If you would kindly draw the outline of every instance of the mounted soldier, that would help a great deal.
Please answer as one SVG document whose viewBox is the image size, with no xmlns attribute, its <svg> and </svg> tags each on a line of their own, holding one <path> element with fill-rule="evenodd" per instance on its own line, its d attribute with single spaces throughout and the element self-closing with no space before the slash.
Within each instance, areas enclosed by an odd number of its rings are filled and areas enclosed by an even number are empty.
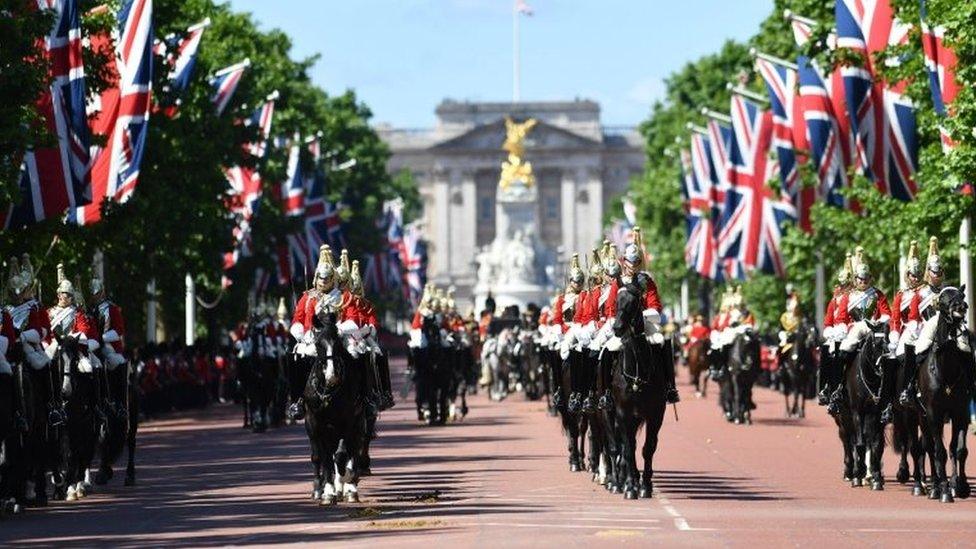
<svg viewBox="0 0 976 549">
<path fill-rule="evenodd" d="M 555 307 L 556 323 L 561 334 L 559 351 L 561 362 L 561 368 L 564 375 L 568 372 L 570 384 L 567 406 L 570 412 L 577 412 L 581 405 L 579 389 L 580 384 L 579 359 L 578 351 L 573 350 L 579 337 L 577 320 L 581 318 L 581 313 L 587 293 L 584 287 L 586 276 L 580 265 L 579 254 L 573 254 L 570 263 L 568 284 L 565 291 L 556 299 Z M 557 406 L 562 404 L 561 397 L 557 396 L 555 400 Z M 558 379 L 557 383 L 562 384 L 562 380 Z"/>
<path fill-rule="evenodd" d="M 821 348 L 820 373 L 821 388 L 818 394 L 818 405 L 827 405 L 842 376 L 841 368 L 837 359 L 838 348 L 841 342 L 847 334 L 847 328 L 850 321 L 847 305 L 852 287 L 853 271 L 852 254 L 848 251 L 843 265 L 837 275 L 837 284 L 826 309 L 822 334 L 823 344 Z"/>
<path fill-rule="evenodd" d="M 906 265 L 904 288 L 896 292 L 892 302 L 889 338 L 889 351 L 893 353 L 903 370 L 904 385 L 901 389 L 899 399 L 904 405 L 909 405 L 915 400 L 910 397 L 909 386 L 915 370 L 916 358 L 915 348 L 922 326 L 920 311 L 921 300 L 924 287 L 924 268 L 918 256 L 918 242 L 913 240 L 910 244 Z M 885 412 L 890 414 L 891 403 L 887 404 Z"/>
<path fill-rule="evenodd" d="M 341 307 L 342 294 L 338 286 L 336 269 L 334 265 L 331 250 L 327 245 L 320 246 L 318 263 L 314 275 L 313 288 L 305 291 L 297 303 L 293 316 L 290 332 L 297 342 L 293 350 L 296 358 L 295 362 L 297 366 L 291 389 L 292 403 L 288 411 L 289 418 L 297 420 L 304 418 L 304 404 L 302 395 L 312 362 L 316 355 L 315 334 L 315 316 L 322 312 L 338 315 Z"/>
<path fill-rule="evenodd" d="M 106 398 L 109 409 L 115 413 L 117 417 L 126 417 L 127 411 L 122 403 L 128 391 L 128 371 L 127 360 L 123 354 L 124 350 L 125 323 L 121 307 L 108 299 L 104 281 L 95 274 L 90 282 L 89 288 L 93 303 L 89 314 L 95 324 L 94 329 L 96 337 L 100 344 L 99 351 L 101 361 L 105 368 L 107 384 Z"/>
<path fill-rule="evenodd" d="M 81 354 L 78 363 L 78 370 L 83 373 L 101 373 L 102 363 L 94 352 L 100 348 L 99 335 L 90 317 L 85 313 L 79 284 L 74 284 L 66 277 L 63 264 L 57 264 L 57 304 L 47 309 L 47 315 L 51 328 L 44 343 L 46 355 L 53 360 L 58 354 L 67 338 L 76 338 L 79 344 L 78 348 Z M 52 401 L 52 416 L 64 416 L 64 409 L 61 400 L 61 387 L 55 385 L 53 373 L 49 375 Z M 96 394 L 96 402 L 91 403 L 103 412 L 101 399 L 104 395 L 104 388 L 98 385 L 101 395 Z M 95 375 L 96 380 L 101 380 L 102 375 Z"/>
<path fill-rule="evenodd" d="M 853 288 L 847 295 L 846 309 L 849 323 L 846 327 L 846 334 L 841 342 L 835 355 L 837 368 L 843 373 L 851 362 L 862 341 L 873 333 L 872 325 L 877 324 L 888 323 L 891 317 L 890 309 L 885 294 L 873 284 L 873 277 L 863 255 L 863 247 L 858 246 L 855 251 L 853 262 Z M 828 413 L 835 414 L 840 411 L 840 404 L 843 398 L 842 381 L 832 395 L 828 407 Z"/>
<path fill-rule="evenodd" d="M 390 383 L 388 361 L 377 341 L 378 323 L 374 307 L 364 296 L 364 288 L 358 260 L 352 262 L 348 277 L 347 290 L 344 292 L 338 329 L 346 342 L 347 350 L 353 358 L 367 356 L 371 365 L 377 370 L 365 378 L 372 384 L 368 389 L 368 398 L 375 403 L 379 412 L 394 406 Z"/>
</svg>

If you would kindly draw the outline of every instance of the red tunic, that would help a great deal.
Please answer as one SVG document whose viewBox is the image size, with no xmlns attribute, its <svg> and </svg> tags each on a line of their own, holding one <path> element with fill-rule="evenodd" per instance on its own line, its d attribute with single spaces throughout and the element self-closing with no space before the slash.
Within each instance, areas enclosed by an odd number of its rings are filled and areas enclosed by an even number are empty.
<svg viewBox="0 0 976 549">
<path fill-rule="evenodd" d="M 847 309 L 849 292 L 841 289 L 835 289 L 834 295 L 828 304 L 824 322 L 824 328 L 842 324 L 847 326 L 851 322 L 849 314 Z"/>
<path fill-rule="evenodd" d="M 616 279 L 610 282 L 608 295 L 601 309 L 601 323 L 614 319 L 616 314 L 617 304 L 617 297 L 619 290 L 619 283 Z"/>
<path fill-rule="evenodd" d="M 695 341 L 707 338 L 709 335 L 709 328 L 701 324 L 694 324 L 689 332 L 689 337 L 691 341 Z"/>
<path fill-rule="evenodd" d="M 654 309 L 660 313 L 662 310 L 662 306 L 660 296 L 656 284 L 649 274 L 649 283 L 644 298 L 644 309 Z"/>
<path fill-rule="evenodd" d="M 880 289 L 873 287 L 873 288 L 877 295 L 877 301 L 875 310 L 872 319 L 877 320 L 884 316 L 891 317 L 891 311 L 886 296 Z M 844 310 L 846 314 L 850 305 L 849 298 L 845 300 L 845 305 Z M 851 321 L 848 313 L 847 323 Z"/>
<path fill-rule="evenodd" d="M 889 324 L 891 330 L 900 333 L 904 324 L 911 321 L 921 321 L 919 306 L 921 298 L 918 288 L 902 290 L 897 292 L 894 297 L 891 309 L 891 318 Z"/>
<path fill-rule="evenodd" d="M 117 305 L 106 300 L 99 304 L 95 309 L 97 316 L 96 320 L 98 328 L 98 339 L 100 343 L 105 344 L 103 340 L 104 335 L 114 330 L 119 339 L 108 343 L 115 351 L 120 354 L 124 352 L 124 344 L 125 326 L 121 308 Z"/>
<path fill-rule="evenodd" d="M 12 319 L 6 311 L 3 311 L 0 315 L 0 336 L 7 337 L 7 347 L 5 356 L 8 360 L 12 360 L 11 353 L 13 347 L 16 339 L 16 333 L 14 329 Z"/>
<path fill-rule="evenodd" d="M 86 338 L 100 341 L 100 335 L 96 330 L 90 318 L 79 308 L 75 307 L 73 323 L 68 335 L 83 334 Z M 58 312 L 57 308 L 53 307 L 47 310 L 47 315 L 50 321 L 50 325 L 53 327 L 58 319 Z M 53 340 L 53 329 L 48 335 L 48 341 Z M 54 317 L 50 316 L 54 313 Z"/>
<path fill-rule="evenodd" d="M 364 297 L 354 295 L 347 291 L 343 298 L 343 303 L 341 317 L 341 321 L 350 320 L 360 327 L 368 325 L 377 327 L 377 320 L 374 307 Z M 419 312 L 414 316 L 414 324 L 417 324 Z M 419 324 L 414 327 L 420 329 Z"/>
</svg>

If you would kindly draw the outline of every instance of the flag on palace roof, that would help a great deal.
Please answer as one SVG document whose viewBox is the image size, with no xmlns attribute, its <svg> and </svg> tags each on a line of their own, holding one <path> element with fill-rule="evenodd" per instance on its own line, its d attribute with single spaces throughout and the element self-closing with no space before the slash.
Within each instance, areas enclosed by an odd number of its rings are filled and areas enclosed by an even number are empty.
<svg viewBox="0 0 976 549">
<path fill-rule="evenodd" d="M 215 107 L 215 111 L 218 116 L 222 114 L 231 100 L 234 94 L 246 68 L 250 66 L 250 60 L 246 58 L 245 60 L 216 72 L 211 79 L 210 83 L 213 88 L 211 99 Z"/>
<path fill-rule="evenodd" d="M 52 3 L 41 1 L 25 5 L 26 9 L 52 9 L 54 18 L 52 27 L 44 42 L 44 54 L 50 64 L 53 79 L 51 84 L 37 100 L 36 107 L 47 129 L 56 141 L 52 147 L 38 147 L 27 150 L 21 164 L 19 181 L 20 203 L 3 206 L 0 210 L 0 227 L 5 228 L 19 228 L 50 218 L 59 216 L 69 209 L 90 202 L 91 198 L 89 132 L 86 115 L 86 84 L 82 56 L 82 41 L 78 0 L 65 0 Z"/>
<path fill-rule="evenodd" d="M 778 166 L 768 158 L 772 149 L 773 121 L 772 112 L 762 110 L 759 106 L 735 93 L 731 100 L 732 138 L 730 145 L 728 178 L 731 185 L 725 196 L 726 202 L 719 224 L 719 250 L 723 258 L 738 260 L 746 270 L 757 269 L 782 276 L 786 271 L 780 248 L 783 224 L 795 220 L 795 211 L 784 189 L 775 193 L 766 182 L 778 177 Z"/>
<path fill-rule="evenodd" d="M 140 168 L 146 149 L 151 101 L 153 28 L 152 23 L 153 0 L 125 0 L 117 13 L 117 41 L 106 35 L 92 37 L 93 46 L 111 46 L 116 55 L 108 63 L 107 70 L 117 77 L 109 87 L 102 92 L 90 109 L 98 112 L 91 124 L 92 133 L 106 136 L 105 146 L 91 145 L 92 168 L 92 199 L 90 204 L 75 209 L 69 220 L 81 225 L 95 223 L 101 219 L 101 209 L 103 202 L 125 203 L 130 199 L 138 183 Z"/>
<path fill-rule="evenodd" d="M 888 83 L 877 79 L 874 56 L 888 46 L 906 44 L 910 27 L 895 19 L 889 0 L 836 0 L 837 46 L 850 49 L 862 55 L 864 66 L 842 66 L 850 124 L 856 140 L 858 156 L 865 173 L 882 193 L 904 201 L 912 199 L 917 189 L 914 178 L 918 157 L 918 147 L 914 106 L 905 94 L 906 82 Z M 899 59 L 890 59 L 886 62 L 899 63 Z"/>
</svg>

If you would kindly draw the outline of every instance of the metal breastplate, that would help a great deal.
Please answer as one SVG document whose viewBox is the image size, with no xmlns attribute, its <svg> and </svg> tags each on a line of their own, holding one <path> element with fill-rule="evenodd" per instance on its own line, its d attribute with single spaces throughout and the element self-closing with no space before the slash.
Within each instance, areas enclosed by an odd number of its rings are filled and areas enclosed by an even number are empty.
<svg viewBox="0 0 976 549">
<path fill-rule="evenodd" d="M 52 308 L 53 315 L 51 316 L 52 330 L 59 336 L 63 337 L 71 333 L 74 327 L 77 310 L 75 306 L 61 308 Z"/>
</svg>

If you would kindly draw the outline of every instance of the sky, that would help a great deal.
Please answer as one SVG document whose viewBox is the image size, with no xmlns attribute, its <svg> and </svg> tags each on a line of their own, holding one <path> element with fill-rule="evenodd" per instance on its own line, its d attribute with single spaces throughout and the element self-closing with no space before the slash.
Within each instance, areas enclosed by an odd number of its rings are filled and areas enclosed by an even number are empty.
<svg viewBox="0 0 976 549">
<path fill-rule="evenodd" d="M 293 57 L 301 58 L 318 53 L 322 57 L 311 71 L 312 81 L 334 95 L 350 88 L 373 110 L 375 123 L 387 123 L 400 128 L 423 128 L 435 125 L 434 108 L 445 98 L 476 101 L 510 101 L 513 95 L 513 0 L 229 0 L 234 10 L 251 12 L 262 29 L 280 28 L 293 38 Z M 525 0 L 535 14 L 520 17 L 521 97 L 523 101 L 589 99 L 600 102 L 604 125 L 634 126 L 646 118 L 652 103 L 664 95 L 664 78 L 691 60 L 718 50 L 726 39 L 746 40 L 773 8 L 773 0 Z"/>
</svg>

